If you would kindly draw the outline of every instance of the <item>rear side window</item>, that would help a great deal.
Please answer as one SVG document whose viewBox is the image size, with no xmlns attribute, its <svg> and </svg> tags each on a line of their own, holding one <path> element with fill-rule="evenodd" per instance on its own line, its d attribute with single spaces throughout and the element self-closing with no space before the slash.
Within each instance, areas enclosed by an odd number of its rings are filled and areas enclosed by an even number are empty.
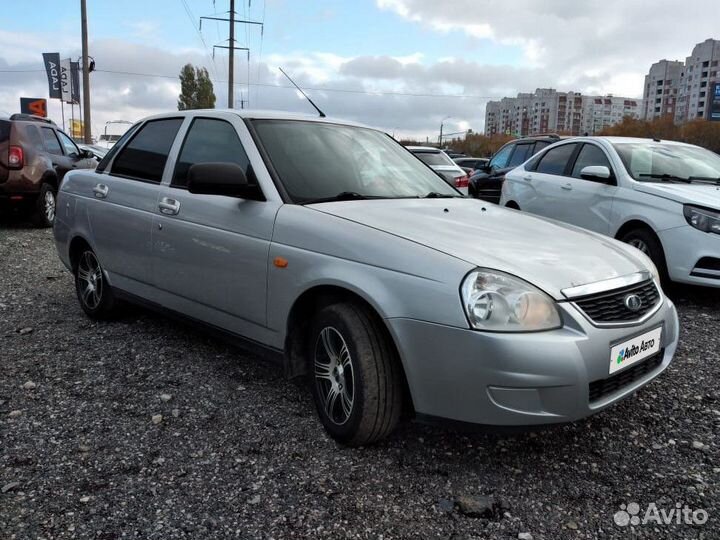
<svg viewBox="0 0 720 540">
<path fill-rule="evenodd" d="M 413 152 L 419 159 L 429 166 L 450 166 L 455 164 L 445 153 L 441 152 L 435 152 L 417 151 Z"/>
<path fill-rule="evenodd" d="M 118 175 L 140 180 L 156 183 L 160 183 L 169 152 L 183 120 L 181 117 L 148 121 L 140 128 L 126 146 L 120 150 L 113 164 L 111 174 Z"/>
<path fill-rule="evenodd" d="M 44 141 L 46 150 L 52 154 L 59 155 L 63 155 L 61 146 L 53 129 L 45 127 L 44 126 L 41 130 L 42 137 Z"/>
<path fill-rule="evenodd" d="M 521 164 L 531 156 L 531 152 L 532 144 L 517 144 L 513 153 L 507 166 L 510 167 L 515 167 Z"/>
<path fill-rule="evenodd" d="M 196 118 L 191 125 L 182 147 L 175 169 L 171 185 L 175 187 L 185 187 L 187 183 L 187 175 L 190 167 L 196 163 L 225 162 L 234 163 L 242 167 L 247 177 L 250 177 L 250 164 L 241 142 L 234 127 L 229 122 L 217 119 L 201 118 Z"/>
<path fill-rule="evenodd" d="M 135 124 L 128 129 L 120 138 L 109 150 L 99 163 L 95 170 L 97 172 L 103 172 L 122 146 L 126 140 L 130 138 L 137 129 L 140 124 Z M 101 138 L 102 141 L 102 135 Z"/>
<path fill-rule="evenodd" d="M 536 141 L 534 148 L 533 153 L 534 154 L 547 147 L 550 143 L 546 141 Z"/>
<path fill-rule="evenodd" d="M 538 173 L 542 173 L 554 175 L 563 175 L 568 162 L 574 152 L 576 145 L 574 144 L 566 144 L 549 150 L 542 156 L 536 170 Z"/>
<path fill-rule="evenodd" d="M 37 126 L 33 125 L 26 125 L 25 128 L 25 132 L 26 138 L 32 146 L 34 148 L 38 150 L 44 150 L 42 139 Z"/>
</svg>

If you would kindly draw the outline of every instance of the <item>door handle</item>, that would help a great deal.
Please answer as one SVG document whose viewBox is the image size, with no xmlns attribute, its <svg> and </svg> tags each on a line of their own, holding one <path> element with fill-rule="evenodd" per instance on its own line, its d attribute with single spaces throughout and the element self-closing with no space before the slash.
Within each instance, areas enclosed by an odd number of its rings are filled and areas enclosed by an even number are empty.
<svg viewBox="0 0 720 540">
<path fill-rule="evenodd" d="M 177 215 L 180 210 L 180 202 L 174 199 L 165 197 L 160 200 L 158 205 L 160 212 L 166 215 Z"/>
<path fill-rule="evenodd" d="M 572 190 L 573 189 L 571 184 L 569 183 L 566 184 L 561 186 L 561 189 L 568 191 Z"/>
<path fill-rule="evenodd" d="M 106 185 L 102 184 L 97 184 L 93 189 L 96 198 L 98 198 L 103 199 L 107 197 L 109 190 L 109 189 Z"/>
<path fill-rule="evenodd" d="M 524 180 L 528 182 L 532 181 L 532 177 L 531 175 L 527 175 L 523 177 L 523 181 Z"/>
</svg>

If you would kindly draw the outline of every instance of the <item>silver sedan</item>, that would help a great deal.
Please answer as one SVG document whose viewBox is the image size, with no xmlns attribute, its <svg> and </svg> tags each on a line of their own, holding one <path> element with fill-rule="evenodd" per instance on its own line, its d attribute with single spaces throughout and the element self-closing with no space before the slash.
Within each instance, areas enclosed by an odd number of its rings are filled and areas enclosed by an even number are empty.
<svg viewBox="0 0 720 540">
<path fill-rule="evenodd" d="M 638 250 L 606 237 L 463 197 L 384 132 L 346 122 L 273 113 L 210 110 L 174 112 L 145 119 L 129 129 L 95 171 L 72 171 L 61 185 L 54 231 L 59 257 L 74 275 L 79 304 L 90 318 L 110 318 L 124 300 L 182 315 L 193 323 L 226 333 L 281 359 L 288 377 L 306 376 L 322 423 L 333 437 L 350 446 L 370 443 L 388 436 L 398 424 L 403 410 L 420 420 L 440 419 L 499 426 L 522 426 L 573 421 L 604 409 L 642 387 L 668 367 L 677 346 L 678 322 L 674 306 L 661 290 L 654 264 Z"/>
</svg>

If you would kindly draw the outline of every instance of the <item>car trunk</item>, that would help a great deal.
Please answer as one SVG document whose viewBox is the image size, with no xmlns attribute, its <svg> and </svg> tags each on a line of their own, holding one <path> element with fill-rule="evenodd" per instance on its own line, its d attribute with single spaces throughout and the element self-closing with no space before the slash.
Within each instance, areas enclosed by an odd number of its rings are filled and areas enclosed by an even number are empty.
<svg viewBox="0 0 720 540">
<path fill-rule="evenodd" d="M 10 137 L 11 124 L 9 121 L 0 119 L 0 183 L 4 183 L 8 177 L 8 156 Z"/>
</svg>

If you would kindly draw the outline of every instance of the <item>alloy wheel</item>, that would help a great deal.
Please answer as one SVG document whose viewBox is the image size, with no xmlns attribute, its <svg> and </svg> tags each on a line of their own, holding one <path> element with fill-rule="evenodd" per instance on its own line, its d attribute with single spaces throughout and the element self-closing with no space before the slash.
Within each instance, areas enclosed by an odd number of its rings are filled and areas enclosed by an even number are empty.
<svg viewBox="0 0 720 540">
<path fill-rule="evenodd" d="M 355 391 L 355 381 L 352 360 L 347 344 L 339 331 L 332 327 L 325 327 L 321 331 L 316 342 L 314 360 L 314 373 L 315 381 L 324 411 L 329 419 L 336 425 L 344 425 L 349 419 L 353 410 Z"/>
<path fill-rule="evenodd" d="M 643 253 L 650 256 L 650 250 L 647 244 L 642 240 L 638 238 L 633 238 L 627 243 L 630 245 L 641 251 Z"/>
<path fill-rule="evenodd" d="M 45 216 L 48 222 L 48 223 L 52 223 L 55 217 L 56 207 L 55 194 L 50 190 L 46 190 L 44 197 L 44 208 Z"/>
<path fill-rule="evenodd" d="M 80 296 L 82 301 L 89 310 L 96 310 L 102 300 L 103 286 L 103 276 L 101 267 L 95 255 L 90 251 L 84 251 L 78 264 L 77 275 L 80 285 Z"/>
</svg>

